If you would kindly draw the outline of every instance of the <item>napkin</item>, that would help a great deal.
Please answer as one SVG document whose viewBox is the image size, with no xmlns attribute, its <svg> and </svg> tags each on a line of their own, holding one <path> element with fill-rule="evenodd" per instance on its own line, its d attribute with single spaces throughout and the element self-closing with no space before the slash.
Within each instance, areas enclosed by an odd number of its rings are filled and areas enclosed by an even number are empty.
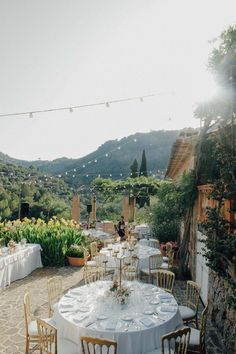
<svg viewBox="0 0 236 354">
<path fill-rule="evenodd" d="M 175 312 L 176 310 L 176 306 L 167 305 L 163 305 L 160 307 L 160 311 L 165 312 Z"/>
<path fill-rule="evenodd" d="M 59 306 L 63 309 L 72 308 L 73 306 L 73 304 L 69 303 L 61 303 L 61 306 Z"/>
<path fill-rule="evenodd" d="M 111 320 L 113 321 L 109 321 L 106 325 L 106 329 L 111 330 L 115 330 L 117 325 L 117 321 L 115 320 Z"/>
<path fill-rule="evenodd" d="M 140 322 L 147 327 L 150 327 L 154 325 L 154 323 L 150 318 L 144 317 L 138 320 L 140 321 Z"/>
<path fill-rule="evenodd" d="M 77 324 L 79 324 L 85 319 L 89 316 L 85 314 L 82 315 L 77 315 L 77 316 L 72 318 L 73 322 Z"/>
<path fill-rule="evenodd" d="M 168 293 L 164 293 L 162 294 L 158 294 L 158 297 L 161 299 L 172 299 L 172 295 Z"/>
</svg>

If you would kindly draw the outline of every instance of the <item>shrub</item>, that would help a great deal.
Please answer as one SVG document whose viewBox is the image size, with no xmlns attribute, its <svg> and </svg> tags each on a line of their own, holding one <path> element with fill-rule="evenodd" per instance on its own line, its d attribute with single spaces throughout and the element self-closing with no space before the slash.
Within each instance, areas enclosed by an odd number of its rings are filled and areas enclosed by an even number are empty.
<svg viewBox="0 0 236 354">
<path fill-rule="evenodd" d="M 31 219 L 33 220 L 24 219 L 23 221 L 17 220 L 11 222 L 9 221 L 5 223 L 0 223 L 0 237 L 5 239 L 5 246 L 11 238 L 18 243 L 24 237 L 28 243 L 37 243 L 41 245 L 42 251 L 42 262 L 44 266 L 64 266 L 66 263 L 66 253 L 69 247 L 73 244 L 80 245 L 84 243 L 84 238 L 77 226 L 73 221 L 68 221 L 63 219 L 59 220 L 54 218 L 47 223 L 40 219 Z"/>
<path fill-rule="evenodd" d="M 84 248 L 85 247 L 81 246 L 74 244 L 75 245 L 71 245 L 68 249 L 66 253 L 66 256 L 69 257 L 84 258 Z"/>
</svg>

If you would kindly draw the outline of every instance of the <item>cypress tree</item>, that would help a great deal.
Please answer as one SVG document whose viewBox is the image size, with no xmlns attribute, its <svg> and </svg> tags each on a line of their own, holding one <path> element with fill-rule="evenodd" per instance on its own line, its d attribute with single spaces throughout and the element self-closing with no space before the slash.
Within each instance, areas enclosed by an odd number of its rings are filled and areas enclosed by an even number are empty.
<svg viewBox="0 0 236 354">
<path fill-rule="evenodd" d="M 134 159 L 134 160 L 130 167 L 131 173 L 131 178 L 135 178 L 138 177 L 138 163 L 136 159 Z"/>
<path fill-rule="evenodd" d="M 140 167 L 140 171 L 139 176 L 143 176 L 147 177 L 148 176 L 147 171 L 147 164 L 145 150 L 143 150 L 142 154 L 142 158 Z"/>
</svg>

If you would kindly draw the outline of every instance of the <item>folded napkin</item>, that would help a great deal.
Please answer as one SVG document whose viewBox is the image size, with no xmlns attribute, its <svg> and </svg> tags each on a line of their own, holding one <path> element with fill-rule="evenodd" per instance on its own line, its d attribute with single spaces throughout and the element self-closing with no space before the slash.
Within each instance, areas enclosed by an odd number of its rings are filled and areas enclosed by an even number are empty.
<svg viewBox="0 0 236 354">
<path fill-rule="evenodd" d="M 167 305 L 163 305 L 160 307 L 160 311 L 165 312 L 175 312 L 176 310 L 176 306 Z"/>
<path fill-rule="evenodd" d="M 167 293 L 161 293 L 163 294 L 158 294 L 158 297 L 161 299 L 172 299 L 173 296 L 171 294 Z"/>
<path fill-rule="evenodd" d="M 106 325 L 106 329 L 111 330 L 115 330 L 117 325 L 117 320 L 111 320 L 113 321 L 109 321 Z"/>
<path fill-rule="evenodd" d="M 64 309 L 71 308 L 73 308 L 74 305 L 70 303 L 61 303 L 60 307 Z"/>
<path fill-rule="evenodd" d="M 78 315 L 72 318 L 73 322 L 77 324 L 80 324 L 84 319 L 88 318 L 88 315 L 84 314 L 82 315 Z"/>
<path fill-rule="evenodd" d="M 154 322 L 152 321 L 153 320 L 147 317 L 142 317 L 144 318 L 139 319 L 140 322 L 147 327 L 150 327 L 154 325 Z"/>
</svg>

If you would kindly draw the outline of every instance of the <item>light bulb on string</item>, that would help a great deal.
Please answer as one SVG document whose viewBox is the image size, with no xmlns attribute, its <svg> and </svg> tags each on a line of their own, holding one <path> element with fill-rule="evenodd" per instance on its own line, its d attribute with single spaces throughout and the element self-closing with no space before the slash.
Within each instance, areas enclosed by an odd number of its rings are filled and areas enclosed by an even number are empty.
<svg viewBox="0 0 236 354">
<path fill-rule="evenodd" d="M 110 106 L 109 102 L 106 102 L 106 107 L 109 108 Z"/>
<path fill-rule="evenodd" d="M 33 113 L 31 111 L 29 114 L 29 118 L 33 118 Z"/>
<path fill-rule="evenodd" d="M 70 113 L 73 113 L 73 108 L 71 106 L 69 109 Z"/>
<path fill-rule="evenodd" d="M 143 97 L 140 97 L 140 102 L 143 102 Z"/>
</svg>

